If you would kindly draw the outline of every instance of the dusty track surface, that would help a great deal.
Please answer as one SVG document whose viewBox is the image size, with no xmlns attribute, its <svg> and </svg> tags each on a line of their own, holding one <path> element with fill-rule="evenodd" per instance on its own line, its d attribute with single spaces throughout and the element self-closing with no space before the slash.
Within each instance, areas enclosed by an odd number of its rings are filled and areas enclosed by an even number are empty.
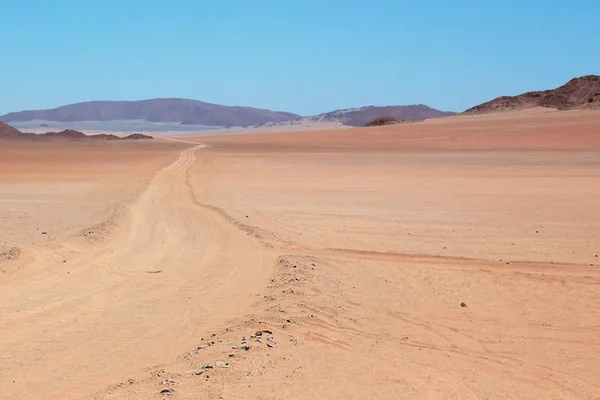
<svg viewBox="0 0 600 400">
<path fill-rule="evenodd" d="M 54 246 L 33 246 L 18 259 L 20 267 L 0 280 L 0 310 L 6 323 L 0 327 L 2 398 L 186 399 L 209 398 L 342 398 L 597 399 L 600 395 L 599 371 L 600 281 L 600 216 L 596 200 L 600 195 L 600 145 L 598 113 L 539 113 L 535 111 L 508 115 L 450 119 L 415 125 L 313 133 L 198 139 L 210 147 L 184 149 L 177 160 L 154 177 L 112 224 L 93 227 L 90 235 L 57 241 Z"/>
<path fill-rule="evenodd" d="M 197 332 L 222 325 L 225 320 L 243 312 L 248 299 L 268 280 L 275 259 L 250 237 L 223 221 L 214 212 L 199 205 L 186 181 L 188 171 L 195 159 L 195 147 L 183 151 L 174 163 L 160 171 L 134 203 L 123 225 L 110 233 L 110 239 L 96 241 L 92 244 L 82 239 L 75 239 L 49 249 L 27 252 L 26 266 L 3 280 L 0 301 L 3 320 L 0 336 L 3 351 L 0 360 L 4 398 L 76 398 L 126 373 L 161 361 L 186 350 L 195 343 Z M 85 230 L 88 235 L 102 229 L 104 225 Z"/>
</svg>

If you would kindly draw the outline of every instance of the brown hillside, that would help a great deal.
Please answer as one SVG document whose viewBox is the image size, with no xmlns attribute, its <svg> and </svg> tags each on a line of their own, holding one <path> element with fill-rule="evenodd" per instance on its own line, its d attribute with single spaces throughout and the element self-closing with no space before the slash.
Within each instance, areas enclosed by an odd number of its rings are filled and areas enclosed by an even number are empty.
<svg viewBox="0 0 600 400">
<path fill-rule="evenodd" d="M 503 96 L 471 108 L 463 112 L 466 114 L 478 114 L 494 112 L 515 110 L 528 108 L 539 107 L 555 108 L 560 110 L 579 109 L 600 109 L 600 76 L 594 75 L 589 75 L 570 80 L 568 83 L 558 88 L 550 90 L 530 92 L 515 96 Z"/>
<path fill-rule="evenodd" d="M 20 131 L 5 123 L 0 121 L 0 138 L 18 138 L 22 135 Z"/>
<path fill-rule="evenodd" d="M 392 125 L 401 123 L 405 121 L 400 118 L 390 117 L 383 117 L 372 120 L 363 126 L 367 127 L 381 126 L 388 125 Z"/>
</svg>

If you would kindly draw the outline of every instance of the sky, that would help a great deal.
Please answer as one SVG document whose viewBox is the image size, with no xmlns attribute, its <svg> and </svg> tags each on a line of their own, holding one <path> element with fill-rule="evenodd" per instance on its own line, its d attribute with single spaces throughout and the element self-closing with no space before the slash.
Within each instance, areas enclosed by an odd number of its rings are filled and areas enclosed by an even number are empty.
<svg viewBox="0 0 600 400">
<path fill-rule="evenodd" d="M 162 97 L 190 98 L 218 104 L 251 106 L 311 115 L 336 109 L 375 105 L 425 104 L 442 110 L 459 111 L 501 95 L 515 95 L 523 92 L 558 87 L 573 77 L 600 73 L 600 0 L 412 0 L 97 0 L 0 0 L 0 115 L 11 111 L 51 108 L 77 102 L 95 100 L 137 100 Z"/>
</svg>

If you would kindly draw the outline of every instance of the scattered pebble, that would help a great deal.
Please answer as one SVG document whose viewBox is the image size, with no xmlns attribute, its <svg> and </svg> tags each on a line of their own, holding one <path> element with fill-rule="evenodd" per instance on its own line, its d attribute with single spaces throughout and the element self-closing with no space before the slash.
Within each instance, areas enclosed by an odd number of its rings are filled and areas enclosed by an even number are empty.
<svg viewBox="0 0 600 400">
<path fill-rule="evenodd" d="M 467 304 L 465 302 L 461 302 L 460 306 L 463 308 L 467 308 Z"/>
<path fill-rule="evenodd" d="M 171 395 L 175 392 L 174 389 L 170 388 L 165 388 L 160 391 L 160 394 L 165 395 Z"/>
<path fill-rule="evenodd" d="M 193 375 L 194 375 L 198 376 L 203 374 L 205 372 L 202 370 L 191 370 L 193 371 L 188 371 L 188 374 Z"/>
</svg>

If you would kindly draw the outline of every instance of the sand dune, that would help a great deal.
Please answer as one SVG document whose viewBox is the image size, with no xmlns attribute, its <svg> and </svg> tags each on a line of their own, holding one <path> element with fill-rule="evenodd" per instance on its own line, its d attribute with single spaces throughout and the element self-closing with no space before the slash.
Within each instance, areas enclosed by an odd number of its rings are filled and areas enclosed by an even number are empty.
<svg viewBox="0 0 600 400">
<path fill-rule="evenodd" d="M 600 275 L 600 213 L 596 200 L 600 194 L 600 112 L 531 110 L 522 112 L 470 117 L 461 116 L 387 127 L 202 138 L 142 144 L 107 143 L 101 152 L 70 147 L 51 149 L 61 157 L 44 156 L 44 148 L 37 148 L 34 164 L 26 151 L 0 150 L 13 161 L 2 163 L 1 197 L 13 208 L 3 219 L 25 211 L 32 220 L 56 224 L 53 240 L 27 243 L 32 224 L 0 232 L 22 251 L 17 258 L 0 261 L 1 314 L 0 399 L 293 398 L 385 398 L 596 399 L 600 394 L 598 378 Z M 89 197 L 98 202 L 97 209 L 80 203 Z M 42 197 L 51 182 L 57 192 Z M 109 204 L 122 204 L 117 213 L 111 213 Z M 67 190 L 75 182 L 84 186 Z"/>
</svg>

